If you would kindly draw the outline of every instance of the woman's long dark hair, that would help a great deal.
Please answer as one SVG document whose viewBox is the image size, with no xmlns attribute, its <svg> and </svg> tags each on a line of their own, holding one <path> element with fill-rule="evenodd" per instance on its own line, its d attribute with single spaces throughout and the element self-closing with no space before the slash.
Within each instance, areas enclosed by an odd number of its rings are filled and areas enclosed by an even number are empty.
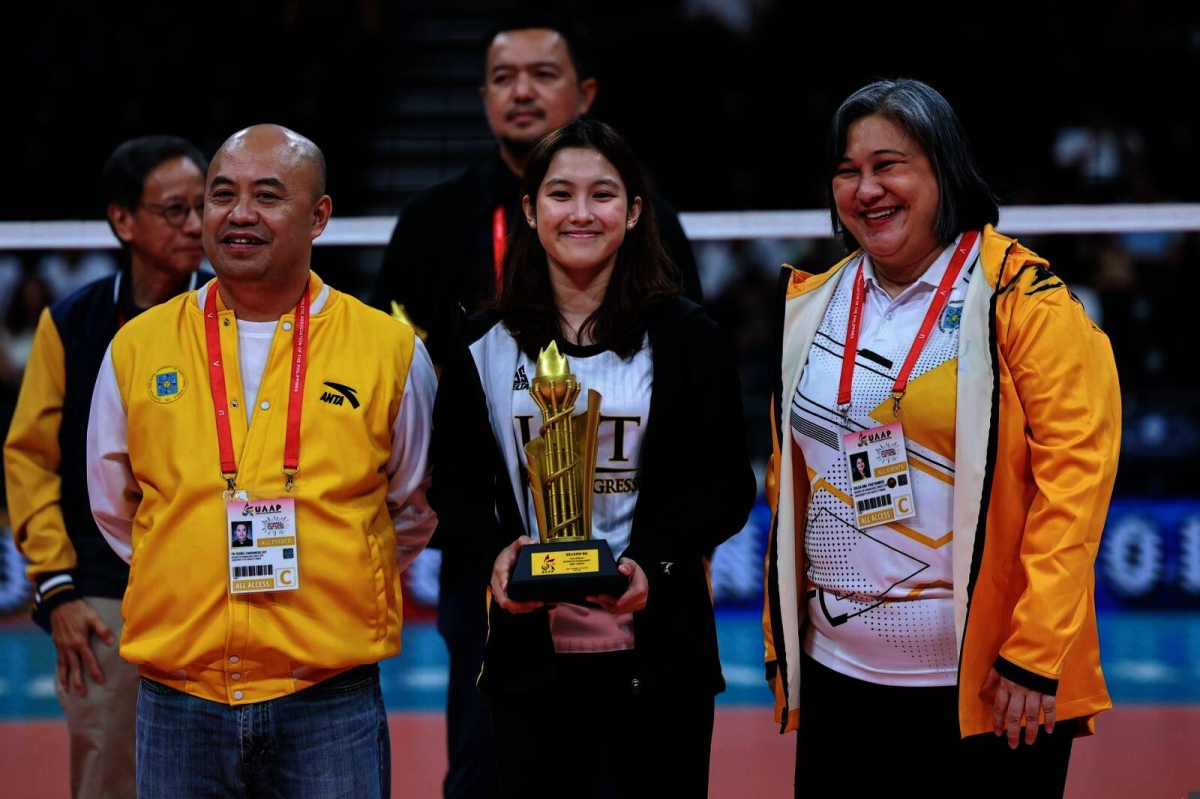
<svg viewBox="0 0 1200 799">
<path fill-rule="evenodd" d="M 522 183 L 522 193 L 536 206 L 538 191 L 556 152 L 569 148 L 592 150 L 604 156 L 618 171 L 630 204 L 636 196 L 642 199 L 641 214 L 634 228 L 625 232 L 601 305 L 583 322 L 579 334 L 627 359 L 640 349 L 652 310 L 681 291 L 681 274 L 663 248 L 644 173 L 628 145 L 614 129 L 604 123 L 583 118 L 545 136 L 532 151 Z M 516 225 L 507 242 L 500 293 L 492 305 L 524 353 L 536 358 L 540 349 L 563 337 L 565 321 L 556 304 L 550 280 L 548 258 L 536 231 L 524 223 Z"/>
</svg>

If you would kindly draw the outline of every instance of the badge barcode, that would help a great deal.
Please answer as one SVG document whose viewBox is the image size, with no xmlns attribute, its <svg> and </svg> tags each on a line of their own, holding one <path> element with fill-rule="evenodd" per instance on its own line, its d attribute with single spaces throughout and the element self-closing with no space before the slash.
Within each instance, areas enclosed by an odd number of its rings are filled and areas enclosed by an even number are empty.
<svg viewBox="0 0 1200 799">
<path fill-rule="evenodd" d="M 253 565 L 237 566 L 233 567 L 233 578 L 238 579 L 248 577 L 256 577 L 273 576 L 273 564 L 258 565 Z"/>
<path fill-rule="evenodd" d="M 890 506 L 892 503 L 891 495 L 885 494 L 883 495 L 869 498 L 857 501 L 857 511 L 861 513 L 885 506 Z"/>
</svg>

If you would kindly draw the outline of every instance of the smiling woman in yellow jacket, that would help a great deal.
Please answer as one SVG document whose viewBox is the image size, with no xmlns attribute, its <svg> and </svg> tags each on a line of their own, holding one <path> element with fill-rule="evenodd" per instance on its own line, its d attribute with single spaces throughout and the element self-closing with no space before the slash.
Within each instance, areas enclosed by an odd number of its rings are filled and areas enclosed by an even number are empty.
<svg viewBox="0 0 1200 799">
<path fill-rule="evenodd" d="M 974 167 L 958 118 L 938 92 L 913 80 L 872 83 L 843 102 L 831 126 L 828 156 L 834 228 L 854 253 L 826 273 L 815 277 L 786 267 L 781 277 L 773 413 L 774 453 L 768 475 L 768 498 L 774 514 L 766 564 L 765 638 L 767 671 L 783 731 L 798 730 L 797 794 L 815 771 L 843 774 L 847 787 L 908 796 L 932 787 L 916 766 L 946 755 L 994 775 L 1005 769 L 1035 795 L 1062 795 L 1072 736 L 1094 732 L 1093 715 L 1112 706 L 1099 666 L 1093 567 L 1115 477 L 1120 435 L 1120 398 L 1111 346 L 1045 260 L 993 229 L 998 209 Z M 877 525 L 864 522 L 841 437 L 901 422 L 916 516 Z M 847 341 L 855 359 L 842 370 Z"/>
</svg>

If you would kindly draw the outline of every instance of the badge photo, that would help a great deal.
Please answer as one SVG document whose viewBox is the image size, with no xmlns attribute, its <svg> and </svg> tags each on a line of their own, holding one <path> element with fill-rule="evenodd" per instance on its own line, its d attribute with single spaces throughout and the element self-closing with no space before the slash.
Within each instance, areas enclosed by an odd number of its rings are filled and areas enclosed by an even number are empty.
<svg viewBox="0 0 1200 799">
<path fill-rule="evenodd" d="M 253 521 L 239 521 L 232 523 L 231 540 L 231 545 L 235 547 L 250 547 L 254 546 L 253 527 Z"/>
<path fill-rule="evenodd" d="M 870 463 L 870 457 L 868 452 L 864 450 L 850 455 L 851 471 L 851 476 L 852 482 L 857 482 L 870 478 L 872 474 Z"/>
</svg>

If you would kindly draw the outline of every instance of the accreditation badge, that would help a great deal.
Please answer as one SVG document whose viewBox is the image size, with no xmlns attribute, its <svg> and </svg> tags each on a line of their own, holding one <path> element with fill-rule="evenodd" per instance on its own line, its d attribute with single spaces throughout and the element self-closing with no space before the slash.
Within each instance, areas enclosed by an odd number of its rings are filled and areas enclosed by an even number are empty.
<svg viewBox="0 0 1200 799">
<path fill-rule="evenodd" d="M 915 516 L 915 511 L 907 452 L 901 422 L 894 423 L 842 436 L 843 452 L 849 468 L 851 493 L 859 530 Z"/>
<path fill-rule="evenodd" d="M 265 499 L 250 499 L 245 491 L 226 492 L 227 527 L 224 533 L 229 551 L 230 583 L 230 594 L 241 594 L 298 590 L 299 576 L 295 502 L 293 498 Z"/>
</svg>

